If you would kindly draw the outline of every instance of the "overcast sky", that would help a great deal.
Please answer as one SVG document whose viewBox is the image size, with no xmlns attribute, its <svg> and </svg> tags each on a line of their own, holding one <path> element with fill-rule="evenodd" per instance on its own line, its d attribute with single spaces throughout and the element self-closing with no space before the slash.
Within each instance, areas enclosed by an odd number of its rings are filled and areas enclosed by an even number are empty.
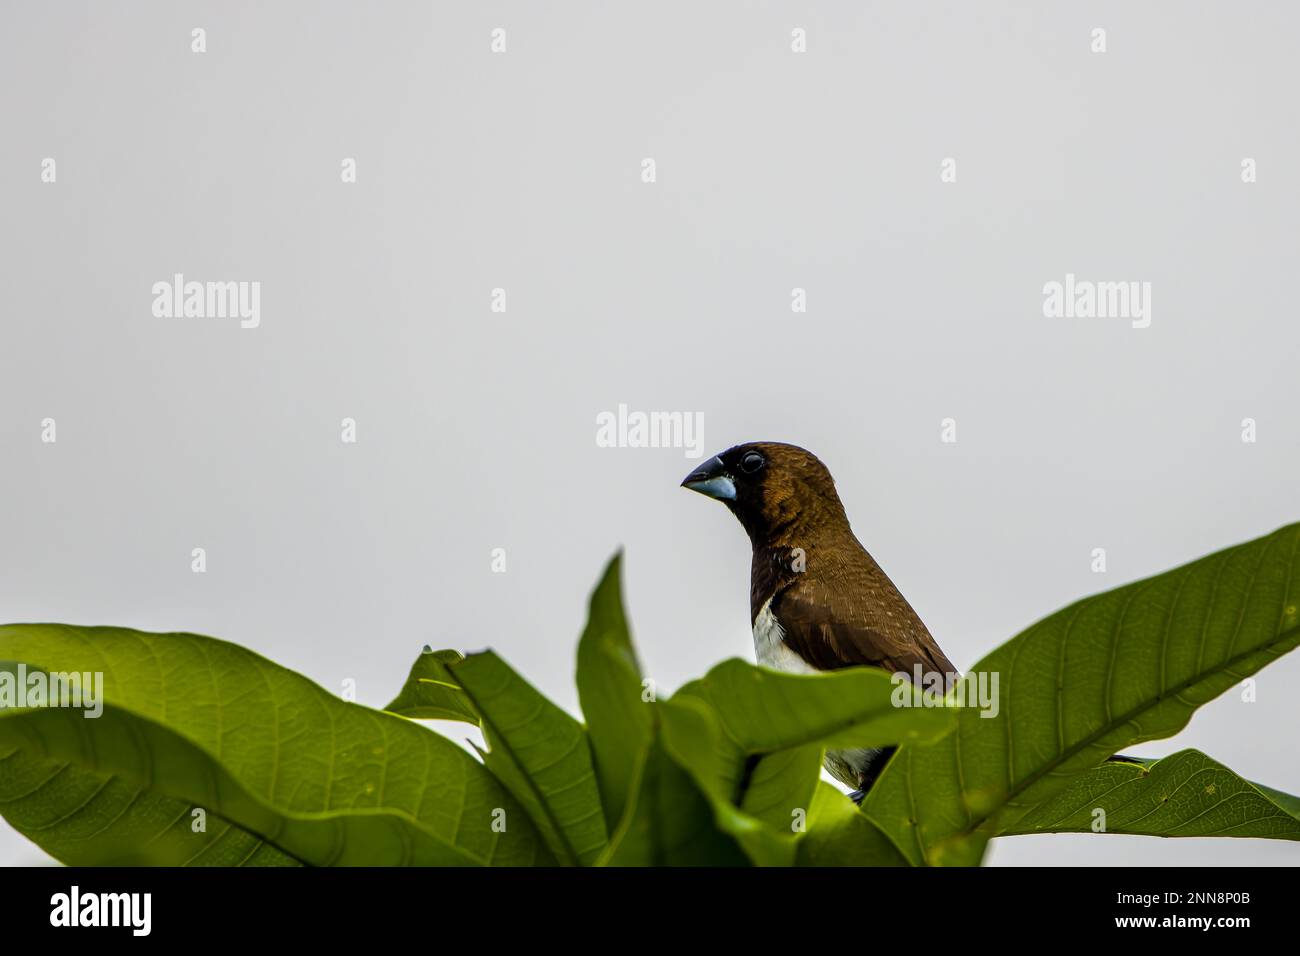
<svg viewBox="0 0 1300 956">
<path fill-rule="evenodd" d="M 390 700 L 422 645 L 496 649 L 542 690 L 575 712 L 574 653 L 589 589 L 615 548 L 626 548 L 627 603 L 647 673 L 669 691 L 728 656 L 750 657 L 747 539 L 722 507 L 677 487 L 695 462 L 684 448 L 599 447 L 596 418 L 619 407 L 699 415 L 705 455 L 754 438 L 790 441 L 817 452 L 835 475 L 854 528 L 962 669 L 1031 622 L 1078 597 L 1148 575 L 1300 518 L 1295 268 L 1300 207 L 1294 4 L 778 4 L 6 2 L 0 17 L 0 270 L 0 618 L 190 630 L 235 640 L 377 707 Z M 1179 737 L 1133 749 L 1149 756 L 1197 746 L 1246 776 L 1300 794 L 1298 654 L 1262 672 L 1254 704 L 1233 692 L 1202 709 Z M 1294 843 L 1049 836 L 998 841 L 991 863 L 1296 863 Z M 257 322 L 157 314 L 153 285 L 184 280 L 259 283 Z M 1046 317 L 1044 286 L 1076 281 L 1137 283 L 1128 315 Z M 0 823 L 0 863 L 36 862 L 42 854 Z M 41 442 L 44 419 L 57 421 L 57 443 Z"/>
</svg>

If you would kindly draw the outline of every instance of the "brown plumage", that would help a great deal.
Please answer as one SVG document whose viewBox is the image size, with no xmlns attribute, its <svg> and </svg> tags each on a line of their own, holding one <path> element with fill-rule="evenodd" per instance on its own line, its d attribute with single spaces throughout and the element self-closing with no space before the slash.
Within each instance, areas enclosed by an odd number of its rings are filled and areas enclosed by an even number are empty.
<svg viewBox="0 0 1300 956">
<path fill-rule="evenodd" d="M 701 465 L 682 485 L 723 501 L 744 526 L 752 545 L 750 612 L 759 662 L 789 670 L 831 670 L 858 665 L 876 666 L 914 678 L 917 664 L 923 674 L 956 675 L 956 671 L 908 602 L 854 535 L 830 474 L 820 460 L 802 448 L 781 443 L 759 442 L 735 446 Z M 882 768 L 888 752 L 828 753 L 827 766 L 836 777 L 863 792 Z"/>
</svg>

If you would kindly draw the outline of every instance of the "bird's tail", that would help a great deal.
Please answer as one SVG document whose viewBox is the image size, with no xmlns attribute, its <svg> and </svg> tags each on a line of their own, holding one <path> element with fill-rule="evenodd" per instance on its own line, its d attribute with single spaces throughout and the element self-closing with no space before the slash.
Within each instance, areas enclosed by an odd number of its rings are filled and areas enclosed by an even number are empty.
<svg viewBox="0 0 1300 956">
<path fill-rule="evenodd" d="M 897 749 L 896 745 L 875 751 L 864 766 L 859 775 L 858 788 L 850 793 L 849 798 L 859 806 Z"/>
</svg>

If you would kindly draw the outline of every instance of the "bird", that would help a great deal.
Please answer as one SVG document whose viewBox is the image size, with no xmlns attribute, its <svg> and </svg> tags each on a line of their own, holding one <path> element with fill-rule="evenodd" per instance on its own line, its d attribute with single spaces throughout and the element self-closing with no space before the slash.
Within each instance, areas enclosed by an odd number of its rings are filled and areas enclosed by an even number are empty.
<svg viewBox="0 0 1300 956">
<path fill-rule="evenodd" d="M 761 666 L 792 673 L 816 673 L 863 665 L 906 674 L 909 679 L 937 673 L 947 687 L 960 676 L 911 605 L 853 533 L 830 471 L 814 454 L 796 445 L 762 441 L 736 445 L 703 462 L 681 481 L 681 486 L 722 502 L 739 520 L 751 541 L 750 616 L 756 659 Z M 830 775 L 852 789 L 850 797 L 859 804 L 897 748 L 828 750 L 823 763 Z"/>
</svg>

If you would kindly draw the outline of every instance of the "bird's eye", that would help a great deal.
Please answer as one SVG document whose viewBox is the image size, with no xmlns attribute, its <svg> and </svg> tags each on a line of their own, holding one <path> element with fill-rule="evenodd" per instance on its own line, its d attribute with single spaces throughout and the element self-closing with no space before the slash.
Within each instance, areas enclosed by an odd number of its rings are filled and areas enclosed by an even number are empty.
<svg viewBox="0 0 1300 956">
<path fill-rule="evenodd" d="M 761 454 L 751 451 L 744 456 L 741 461 L 741 467 L 744 472 L 749 473 L 753 473 L 760 469 L 764 464 L 765 460 Z"/>
</svg>

